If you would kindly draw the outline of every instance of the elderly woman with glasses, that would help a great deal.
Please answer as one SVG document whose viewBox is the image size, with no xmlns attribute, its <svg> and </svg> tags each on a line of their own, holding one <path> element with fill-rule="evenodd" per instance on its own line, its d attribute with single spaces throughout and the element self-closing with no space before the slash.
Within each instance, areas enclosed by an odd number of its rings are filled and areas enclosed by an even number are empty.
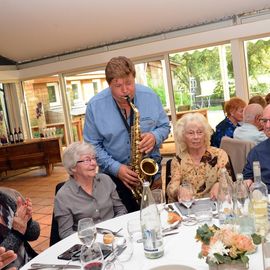
<svg viewBox="0 0 270 270">
<path fill-rule="evenodd" d="M 206 118 L 201 113 L 188 113 L 178 120 L 175 129 L 176 141 L 177 139 L 179 150 L 179 154 L 173 158 L 171 165 L 171 180 L 167 187 L 167 193 L 169 202 L 177 201 L 177 193 L 179 185 L 184 182 L 190 182 L 195 192 L 195 197 L 199 198 L 202 197 L 211 197 L 212 199 L 216 199 L 218 191 L 220 172 L 221 168 L 226 167 L 231 174 L 231 170 L 227 154 L 221 149 L 210 146 L 210 139 L 212 132 L 212 130 Z"/>
<path fill-rule="evenodd" d="M 97 173 L 97 168 L 96 155 L 93 146 L 85 142 L 75 142 L 68 146 L 64 152 L 63 157 L 63 164 L 70 177 L 56 194 L 54 208 L 54 216 L 57 221 L 59 230 L 59 235 L 61 239 L 66 237 L 77 231 L 78 221 L 83 218 L 90 217 L 97 223 L 114 217 L 128 213 L 126 209 L 118 195 L 115 184 L 108 175 Z"/>
</svg>

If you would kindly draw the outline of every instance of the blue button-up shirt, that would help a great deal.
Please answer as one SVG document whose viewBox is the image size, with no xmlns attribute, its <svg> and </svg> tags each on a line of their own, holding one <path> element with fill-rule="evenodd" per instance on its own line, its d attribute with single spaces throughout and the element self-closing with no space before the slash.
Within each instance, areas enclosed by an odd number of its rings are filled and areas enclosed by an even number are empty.
<svg viewBox="0 0 270 270">
<path fill-rule="evenodd" d="M 85 116 L 84 135 L 84 140 L 91 143 L 96 149 L 98 165 L 100 166 L 100 170 L 105 173 L 117 176 L 121 164 L 129 164 L 131 151 L 130 141 L 130 137 L 118 110 L 115 102 L 112 96 L 110 88 L 106 88 L 91 99 L 88 103 Z M 167 138 L 170 131 L 170 125 L 168 117 L 164 111 L 159 97 L 150 88 L 137 84 L 135 86 L 135 90 L 134 105 L 138 108 L 140 115 L 140 123 L 141 133 L 148 132 L 152 132 L 154 135 L 156 140 L 156 144 L 149 156 L 154 159 L 159 163 L 161 159 L 160 155 L 159 148 L 163 141 Z M 126 121 L 130 124 L 130 118 Z"/>
</svg>

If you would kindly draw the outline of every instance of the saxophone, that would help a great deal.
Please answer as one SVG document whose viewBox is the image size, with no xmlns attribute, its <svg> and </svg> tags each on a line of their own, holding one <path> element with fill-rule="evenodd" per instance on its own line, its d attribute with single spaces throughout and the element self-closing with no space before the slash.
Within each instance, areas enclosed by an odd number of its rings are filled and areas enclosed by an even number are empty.
<svg viewBox="0 0 270 270">
<path fill-rule="evenodd" d="M 158 171 L 158 165 L 154 159 L 147 157 L 143 157 L 143 154 L 139 150 L 139 144 L 141 139 L 140 122 L 140 115 L 138 110 L 135 106 L 130 100 L 129 96 L 125 97 L 134 113 L 133 125 L 131 127 L 131 166 L 133 171 L 137 173 L 140 183 L 141 184 L 131 189 L 134 198 L 139 205 L 142 197 L 142 187 L 144 181 L 148 181 L 152 184 L 152 178 Z"/>
</svg>

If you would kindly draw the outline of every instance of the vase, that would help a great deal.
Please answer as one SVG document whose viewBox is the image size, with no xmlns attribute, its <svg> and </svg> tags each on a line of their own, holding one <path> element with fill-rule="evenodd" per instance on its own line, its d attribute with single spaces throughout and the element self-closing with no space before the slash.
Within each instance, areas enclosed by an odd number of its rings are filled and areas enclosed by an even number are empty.
<svg viewBox="0 0 270 270">
<path fill-rule="evenodd" d="M 246 270 L 250 268 L 246 265 L 242 263 L 231 263 L 229 264 L 223 264 L 213 265 L 209 265 L 209 270 Z"/>
</svg>

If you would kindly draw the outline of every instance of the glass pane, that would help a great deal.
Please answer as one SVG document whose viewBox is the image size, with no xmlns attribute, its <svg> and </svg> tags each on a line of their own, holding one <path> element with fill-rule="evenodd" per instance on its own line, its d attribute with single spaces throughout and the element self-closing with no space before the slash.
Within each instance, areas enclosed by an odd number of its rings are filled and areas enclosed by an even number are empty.
<svg viewBox="0 0 270 270">
<path fill-rule="evenodd" d="M 165 90 L 164 79 L 164 61 L 162 60 L 155 60 L 157 61 L 152 61 L 140 63 L 135 65 L 136 73 L 136 81 L 137 83 L 145 85 L 149 87 L 156 92 L 159 96 L 161 100 L 163 107 L 167 109 L 168 111 L 169 104 L 167 91 Z"/>
<path fill-rule="evenodd" d="M 213 128 L 224 118 L 224 114 L 222 108 L 224 101 L 235 95 L 235 85 L 232 64 L 231 49 L 229 44 L 219 46 L 209 47 L 200 49 L 181 52 L 169 55 L 171 71 L 172 72 L 175 106 L 180 115 L 180 111 L 203 109 L 208 111 L 207 115 L 210 124 Z"/>
<path fill-rule="evenodd" d="M 270 37 L 266 37 L 264 38 L 246 41 L 245 44 L 246 53 L 248 69 L 249 96 L 250 97 L 257 95 L 261 95 L 263 96 L 270 92 L 270 79 L 269 75 L 270 71 Z"/>
<path fill-rule="evenodd" d="M 65 132 L 66 125 L 65 127 L 64 119 L 63 110 L 60 92 L 59 81 L 58 76 L 50 76 L 52 77 L 47 77 L 25 81 L 23 83 L 23 87 L 25 95 L 26 100 L 26 104 L 27 110 L 32 132 L 32 137 L 47 137 L 56 135 L 62 137 L 62 142 L 65 146 L 66 143 Z"/>
<path fill-rule="evenodd" d="M 108 86 L 105 77 L 105 70 L 89 72 L 75 74 L 71 76 L 66 76 L 65 79 L 67 90 L 66 88 L 69 104 L 71 109 L 71 113 L 73 132 L 73 141 L 81 141 L 83 138 L 82 132 L 84 124 L 86 105 L 90 98 Z"/>
</svg>

